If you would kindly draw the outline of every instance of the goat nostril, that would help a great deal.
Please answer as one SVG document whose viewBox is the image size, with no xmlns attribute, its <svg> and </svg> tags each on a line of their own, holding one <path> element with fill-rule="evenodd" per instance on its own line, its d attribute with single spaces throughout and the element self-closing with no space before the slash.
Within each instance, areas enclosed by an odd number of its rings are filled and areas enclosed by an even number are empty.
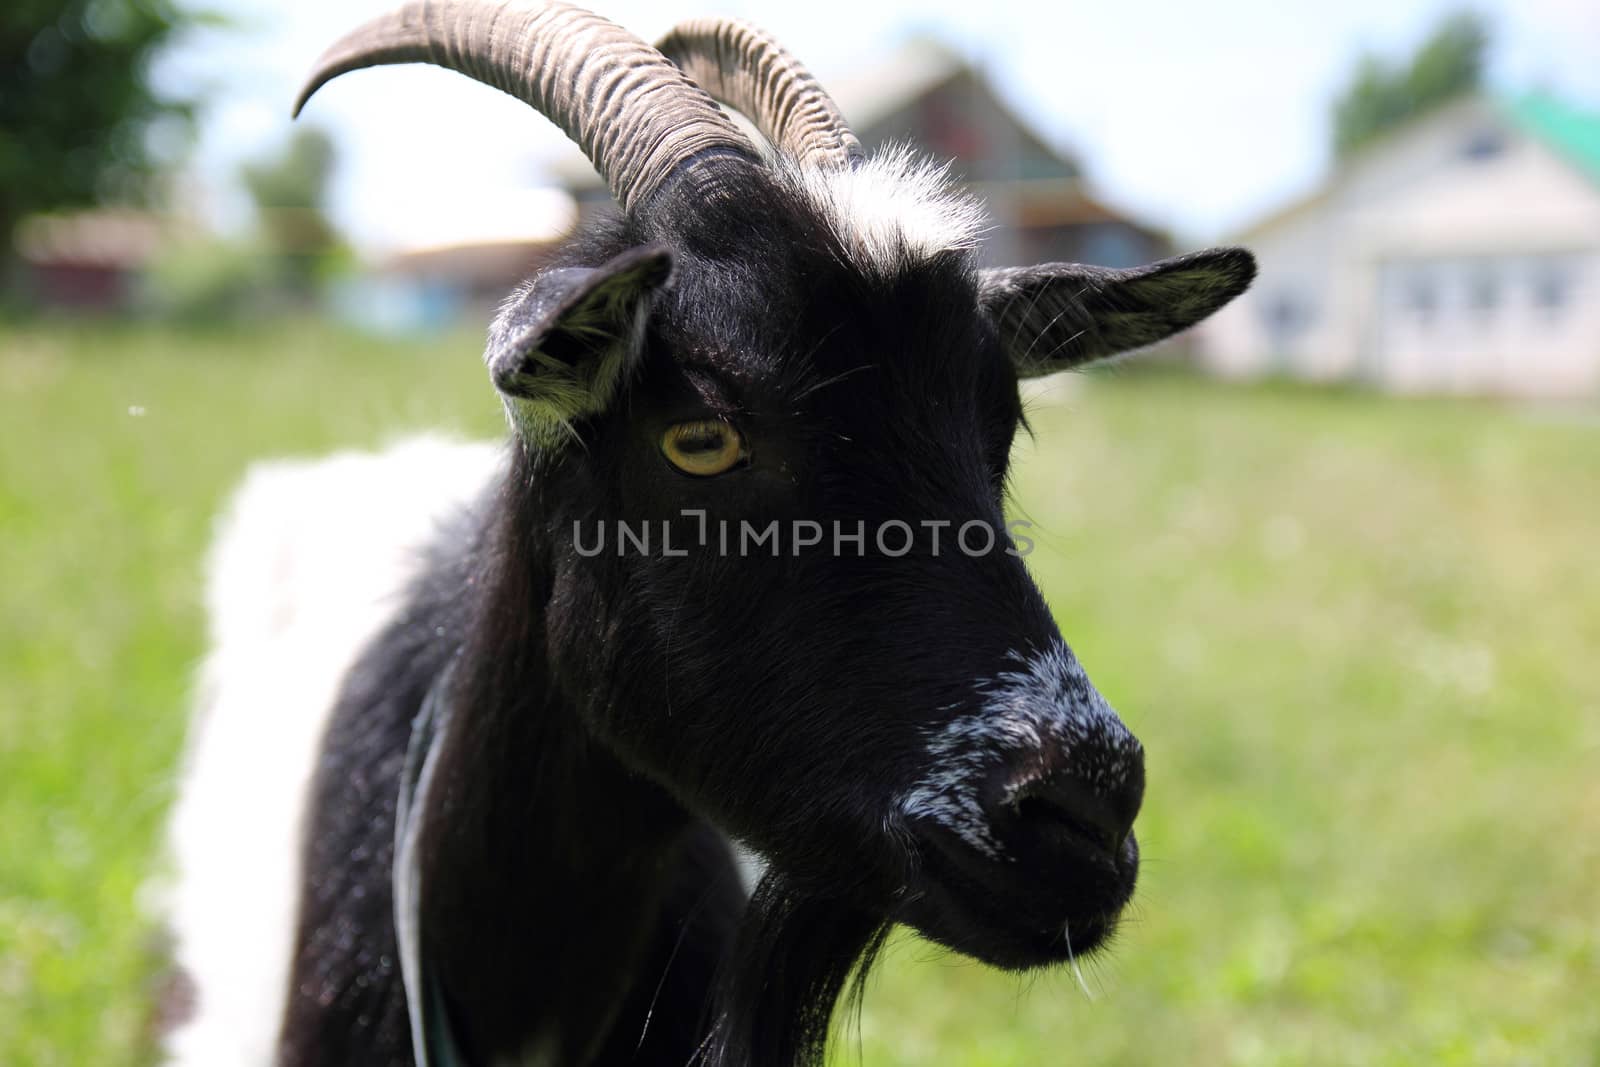
<svg viewBox="0 0 1600 1067">
<path fill-rule="evenodd" d="M 1042 828 L 1063 829 L 1075 836 L 1115 854 L 1122 835 L 1094 820 L 1081 818 L 1077 813 L 1042 798 L 1029 796 L 1019 800 L 1015 807 L 1019 821 L 1024 825 L 1037 829 Z"/>
<path fill-rule="evenodd" d="M 1126 798 L 1105 795 L 1075 776 L 1058 774 L 1037 779 L 1019 787 L 1012 802 L 1018 820 L 1024 825 L 1059 828 L 1115 856 L 1121 856 L 1137 810 L 1137 802 L 1130 804 Z"/>
</svg>

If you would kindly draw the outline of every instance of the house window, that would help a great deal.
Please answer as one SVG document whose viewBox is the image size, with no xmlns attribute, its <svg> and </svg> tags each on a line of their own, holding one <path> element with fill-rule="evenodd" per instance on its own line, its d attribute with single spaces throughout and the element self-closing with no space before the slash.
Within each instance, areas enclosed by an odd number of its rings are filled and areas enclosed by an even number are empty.
<svg viewBox="0 0 1600 1067">
<path fill-rule="evenodd" d="M 1289 292 L 1278 292 L 1260 304 L 1263 324 L 1273 347 L 1280 350 L 1287 348 L 1304 333 L 1311 323 L 1312 317 L 1310 305 L 1301 295 Z"/>
<path fill-rule="evenodd" d="M 1558 261 L 1547 261 L 1535 264 L 1532 279 L 1532 301 L 1534 306 L 1552 318 L 1560 314 L 1568 302 L 1571 288 L 1571 276 L 1564 264 Z"/>
<path fill-rule="evenodd" d="M 1460 152 L 1462 158 L 1472 161 L 1481 161 L 1496 158 L 1504 153 L 1507 147 L 1505 135 L 1500 131 L 1489 127 L 1474 132 L 1463 142 Z"/>
<path fill-rule="evenodd" d="M 1277 330 L 1283 332 L 1295 332 L 1303 326 L 1307 317 L 1300 301 L 1292 295 L 1280 294 L 1268 303 L 1267 314 L 1269 324 Z"/>
<path fill-rule="evenodd" d="M 1466 302 L 1469 309 L 1478 317 L 1486 319 L 1493 315 L 1500 302 L 1500 291 L 1499 280 L 1491 267 L 1486 265 L 1475 269 L 1469 273 L 1466 286 Z"/>
<path fill-rule="evenodd" d="M 1431 324 L 1437 311 L 1439 299 L 1436 283 L 1427 273 L 1419 270 L 1413 273 L 1406 283 L 1404 289 L 1404 306 L 1418 324 L 1424 326 Z"/>
<path fill-rule="evenodd" d="M 1115 267 L 1131 267 L 1140 264 L 1144 259 L 1136 231 L 1122 222 L 1095 225 L 1084 238 L 1082 261 L 1092 264 Z"/>
</svg>

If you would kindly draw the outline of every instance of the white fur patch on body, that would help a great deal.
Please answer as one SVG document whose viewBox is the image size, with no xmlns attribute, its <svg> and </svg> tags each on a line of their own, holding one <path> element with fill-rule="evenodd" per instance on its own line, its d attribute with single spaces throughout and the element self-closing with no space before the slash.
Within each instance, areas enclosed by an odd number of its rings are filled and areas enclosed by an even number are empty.
<svg viewBox="0 0 1600 1067">
<path fill-rule="evenodd" d="M 753 895 L 757 886 L 768 870 L 769 865 L 765 856 L 751 848 L 730 838 L 726 838 L 734 857 L 743 891 L 747 898 Z"/>
<path fill-rule="evenodd" d="M 321 460 L 269 462 L 251 468 L 220 524 L 208 565 L 209 654 L 201 670 L 179 794 L 170 827 L 171 881 L 157 892 L 175 941 L 175 961 L 192 980 L 197 996 L 195 1015 L 168 1037 L 167 1062 L 192 1067 L 237 1067 L 271 1064 L 284 1008 L 300 880 L 301 828 L 316 754 L 343 677 L 361 650 L 389 618 L 438 523 L 479 494 L 503 459 L 500 447 L 417 437 L 376 453 L 348 453 Z"/>
<path fill-rule="evenodd" d="M 927 750 L 932 768 L 900 801 L 900 811 L 907 819 L 924 819 L 950 829 L 968 845 L 994 860 L 1005 856 L 982 805 L 982 787 L 1002 757 L 1042 753 L 1054 747 L 1074 759 L 1074 771 L 1090 785 L 1124 781 L 1141 749 L 1136 741 L 1089 680 L 1081 665 L 1065 644 L 1059 641 L 1031 658 L 1014 651 L 1009 655 L 1019 666 L 979 685 L 985 700 L 978 712 L 953 718 L 929 738 Z M 1089 758 L 1073 758 L 1080 752 Z"/>
<path fill-rule="evenodd" d="M 856 256 L 859 266 L 889 275 L 907 264 L 943 253 L 975 250 L 988 222 L 980 201 L 955 187 L 947 167 L 920 157 L 907 145 L 889 146 L 852 170 L 834 170 L 802 166 L 782 156 L 772 162 L 782 179 L 817 205 L 832 227 L 836 238 Z"/>
</svg>

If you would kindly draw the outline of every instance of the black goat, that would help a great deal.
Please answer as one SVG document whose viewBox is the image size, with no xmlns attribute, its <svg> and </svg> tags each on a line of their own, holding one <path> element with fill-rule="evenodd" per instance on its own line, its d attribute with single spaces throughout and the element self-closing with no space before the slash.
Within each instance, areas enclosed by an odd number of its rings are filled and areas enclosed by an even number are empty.
<svg viewBox="0 0 1600 1067">
<path fill-rule="evenodd" d="M 283 534 L 325 560 L 324 571 L 288 563 L 290 549 L 222 550 L 217 655 L 208 671 L 193 773 L 241 715 L 258 731 L 338 683 L 309 784 L 300 869 L 258 875 L 299 885 L 297 928 L 258 968 L 287 992 L 270 1054 L 289 1065 L 442 1063 L 820 1065 L 833 1005 L 895 922 L 1001 968 L 1063 962 L 1104 942 L 1134 888 L 1139 853 L 1131 829 L 1143 793 L 1143 753 L 1063 642 L 1001 513 L 1009 455 L 1021 418 L 1018 381 L 1151 344 L 1198 321 L 1243 290 L 1255 271 L 1248 252 L 1217 249 L 1126 272 L 1066 264 L 984 271 L 973 260 L 981 213 L 933 168 L 899 152 L 868 160 L 831 101 L 793 59 L 752 27 L 719 21 L 684 24 L 654 49 L 600 18 L 560 3 L 415 2 L 354 32 L 325 54 L 300 102 L 335 75 L 375 64 L 429 61 L 500 87 L 549 115 L 590 154 L 624 210 L 581 236 L 507 302 L 490 330 L 486 361 L 513 428 L 503 461 L 433 445 L 258 478 L 239 503 L 235 529 L 332 506 L 399 545 L 422 540 L 420 520 L 388 521 L 395 497 L 438 516 L 441 497 L 472 495 L 432 536 L 398 603 L 354 621 L 332 608 L 359 568 L 389 550 L 354 534 Z M 227 938 L 274 919 L 236 908 L 179 931 L 180 958 L 200 974 L 200 1020 L 173 1040 L 180 1058 L 214 1065 L 243 1026 L 212 975 L 248 957 Z M 287 604 L 257 634 L 227 599 L 271 564 L 323 599 Z M 203 788 L 185 794 L 177 833 L 184 870 L 206 861 Z M 766 871 L 747 897 L 729 840 L 760 856 Z M 772 145 L 758 151 L 710 99 L 745 113 Z M 336 624 L 365 651 L 343 660 L 318 638 Z M 235 743 L 230 787 L 251 780 L 252 744 Z M 253 683 L 230 675 L 244 659 L 256 665 Z"/>
</svg>

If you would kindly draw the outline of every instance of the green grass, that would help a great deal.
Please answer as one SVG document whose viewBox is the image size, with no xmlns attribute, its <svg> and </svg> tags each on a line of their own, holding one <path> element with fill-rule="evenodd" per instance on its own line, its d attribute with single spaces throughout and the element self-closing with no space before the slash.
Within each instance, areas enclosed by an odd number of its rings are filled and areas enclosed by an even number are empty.
<svg viewBox="0 0 1600 1067">
<path fill-rule="evenodd" d="M 1036 441 L 1019 450 L 1018 513 L 1037 523 L 1039 548 L 1030 559 L 1073 646 L 1149 750 L 1149 795 L 1139 826 L 1147 858 L 1136 906 L 1112 954 L 1085 964 L 1086 997 L 1068 971 L 1018 980 L 898 938 L 836 1060 L 874 1065 L 1600 1063 L 1600 419 L 1466 403 L 1417 401 L 1129 375 L 1093 378 L 1064 404 L 1035 410 Z M 199 564 L 220 499 L 253 457 L 376 444 L 409 427 L 495 433 L 501 423 L 470 336 L 385 345 L 315 326 L 290 325 L 248 334 L 64 325 L 0 334 L 0 1064 L 118 1065 L 147 1061 L 157 948 L 139 902 L 173 788 L 190 673 L 201 650 Z"/>
</svg>

